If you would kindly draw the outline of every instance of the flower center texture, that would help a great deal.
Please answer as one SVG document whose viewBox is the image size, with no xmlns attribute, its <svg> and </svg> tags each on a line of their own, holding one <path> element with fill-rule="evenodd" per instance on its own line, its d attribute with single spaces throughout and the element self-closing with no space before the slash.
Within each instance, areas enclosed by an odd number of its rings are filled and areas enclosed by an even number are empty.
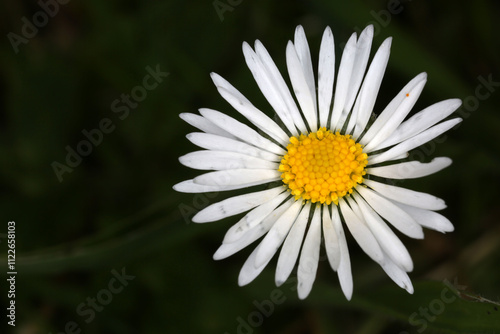
<svg viewBox="0 0 500 334">
<path fill-rule="evenodd" d="M 307 135 L 301 134 L 298 138 L 293 135 L 290 139 L 290 143 L 287 147 L 287 153 L 282 159 L 278 170 L 281 172 L 282 181 L 287 185 L 295 199 L 309 200 L 313 203 L 319 202 L 328 205 L 332 203 L 338 204 L 338 199 L 353 192 L 355 186 L 363 182 L 363 177 L 366 173 L 364 170 L 367 164 L 367 154 L 363 152 L 361 144 L 355 142 L 350 135 L 343 135 L 338 132 L 334 133 L 324 127 L 316 132 L 312 132 Z"/>
</svg>

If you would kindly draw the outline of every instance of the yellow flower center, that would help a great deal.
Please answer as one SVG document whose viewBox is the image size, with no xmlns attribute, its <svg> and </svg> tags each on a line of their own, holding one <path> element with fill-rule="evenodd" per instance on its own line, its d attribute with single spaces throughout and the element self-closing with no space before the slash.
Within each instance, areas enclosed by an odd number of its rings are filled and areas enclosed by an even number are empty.
<svg viewBox="0 0 500 334">
<path fill-rule="evenodd" d="M 292 136 L 287 147 L 287 153 L 282 159 L 278 170 L 281 172 L 282 181 L 287 185 L 295 199 L 309 200 L 313 203 L 319 202 L 328 205 L 332 203 L 338 204 L 338 199 L 353 192 L 355 186 L 363 182 L 364 169 L 367 164 L 367 154 L 363 152 L 361 144 L 355 142 L 350 135 L 342 135 L 338 132 L 334 133 L 324 127 L 316 132 L 305 135 L 301 134 L 299 138 Z"/>
</svg>

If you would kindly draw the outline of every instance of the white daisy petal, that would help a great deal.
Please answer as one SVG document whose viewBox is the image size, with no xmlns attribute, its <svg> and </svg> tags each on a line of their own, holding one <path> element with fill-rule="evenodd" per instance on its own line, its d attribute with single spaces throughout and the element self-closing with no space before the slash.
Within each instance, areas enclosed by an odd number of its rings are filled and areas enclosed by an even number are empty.
<svg viewBox="0 0 500 334">
<path fill-rule="evenodd" d="M 266 72 L 274 83 L 286 107 L 286 111 L 298 130 L 305 133 L 307 129 L 297 106 L 286 83 L 271 57 L 261 42 L 257 40 L 255 43 L 255 51 L 265 67 Z M 296 135 L 299 133 L 296 132 L 292 135 Z"/>
<path fill-rule="evenodd" d="M 191 113 L 182 113 L 178 116 L 189 124 L 207 133 L 214 134 L 225 137 L 230 138 L 236 138 L 228 132 L 214 124 L 207 119 L 199 115 Z"/>
<path fill-rule="evenodd" d="M 401 242 L 380 218 L 376 214 L 374 211 L 371 215 L 367 215 L 368 221 L 366 221 L 369 225 L 374 235 L 379 241 L 382 248 L 382 258 L 378 262 L 391 279 L 402 288 L 406 289 L 409 293 L 413 293 L 413 288 L 410 280 L 405 270 L 410 271 L 414 267 L 406 249 Z M 365 204 L 364 210 L 360 208 L 364 214 L 369 212 L 370 208 Z M 393 258 L 402 262 L 404 264 L 399 264 L 398 262 L 394 262 Z M 349 201 L 353 205 L 357 205 L 353 200 Z M 358 197 L 359 203 L 362 203 L 362 199 Z M 377 220 L 373 220 L 374 217 Z"/>
<path fill-rule="evenodd" d="M 291 82 L 296 96 L 302 111 L 302 112 L 306 119 L 310 129 L 313 131 L 317 131 L 317 118 L 316 107 L 314 101 L 314 96 L 311 95 L 304 72 L 294 46 L 292 42 L 288 42 L 286 50 L 286 54 L 287 66 Z"/>
<path fill-rule="evenodd" d="M 290 230 L 286 238 L 280 253 L 276 269 L 275 280 L 277 286 L 280 286 L 287 280 L 293 269 L 297 260 L 301 247 L 304 236 L 304 233 L 307 226 L 311 204 L 307 203 L 302 210 Z"/>
<path fill-rule="evenodd" d="M 422 209 L 396 202 L 392 202 L 396 205 L 402 209 L 415 219 L 416 222 L 422 226 L 431 229 L 444 233 L 454 231 L 454 227 L 452 223 L 446 218 L 440 214 L 429 210 Z"/>
<path fill-rule="evenodd" d="M 356 101 L 350 121 L 346 132 L 350 133 L 354 127 L 353 136 L 357 138 L 362 134 L 370 118 L 386 68 L 389 58 L 392 38 L 387 38 L 379 48 L 372 61 L 361 88 L 359 96 Z"/>
<path fill-rule="evenodd" d="M 456 118 L 451 120 L 443 122 L 430 128 L 411 138 L 399 144 L 380 154 L 373 156 L 369 157 L 369 165 L 371 165 L 387 161 L 393 160 L 413 149 L 437 137 L 452 128 L 463 120 L 460 118 Z"/>
<path fill-rule="evenodd" d="M 398 160 L 405 159 L 409 157 L 409 153 L 407 152 L 405 152 L 393 158 L 392 160 Z M 377 155 L 372 156 L 374 157 Z"/>
<path fill-rule="evenodd" d="M 206 170 L 212 170 L 243 169 L 276 169 L 279 167 L 279 163 L 269 161 L 239 153 L 232 152 L 203 150 L 192 152 L 180 157 L 179 160 L 182 164 L 193 169 Z"/>
<path fill-rule="evenodd" d="M 298 295 L 300 299 L 306 298 L 309 294 L 312 288 L 313 283 L 315 279 L 318 265 L 319 255 L 321 240 L 321 208 L 318 204 L 315 209 L 304 243 L 299 262 L 298 273 L 297 271 L 298 279 Z"/>
<path fill-rule="evenodd" d="M 236 242 L 245 235 L 248 231 L 252 229 L 257 225 L 261 223 L 263 219 L 273 212 L 289 195 L 288 192 L 284 192 L 279 195 L 273 198 L 267 202 L 257 207 L 245 215 L 239 222 L 235 224 L 227 231 L 225 236 L 222 243 L 232 243 Z"/>
<path fill-rule="evenodd" d="M 356 47 L 357 48 L 351 75 L 346 102 L 343 115 L 340 120 L 339 127 L 343 126 L 348 114 L 352 108 L 362 82 L 368 62 L 373 36 L 374 30 L 372 25 L 368 25 L 361 33 L 357 42 Z"/>
<path fill-rule="evenodd" d="M 365 179 L 364 183 L 375 191 L 387 198 L 393 200 L 397 201 L 401 203 L 410 205 L 424 209 L 431 210 L 440 210 L 446 208 L 445 202 L 441 199 L 426 193 L 419 192 L 399 187 L 381 183 L 376 181 Z"/>
<path fill-rule="evenodd" d="M 380 144 L 377 148 L 379 149 L 391 146 L 399 143 L 418 134 L 452 114 L 461 104 L 461 100 L 457 99 L 451 99 L 442 101 L 426 108 L 413 116 L 399 126 L 392 135 Z"/>
<path fill-rule="evenodd" d="M 407 273 L 391 260 L 387 257 L 381 265 L 383 269 L 390 278 L 399 286 L 404 289 L 408 291 L 408 293 L 413 294 L 414 290 L 410 279 Z"/>
<path fill-rule="evenodd" d="M 418 161 L 412 161 L 399 163 L 386 166 L 374 167 L 366 168 L 365 170 L 367 174 L 394 179 L 407 179 L 418 178 L 433 174 L 451 165 L 452 161 L 451 159 L 444 157 L 433 158 L 432 162 L 426 163 L 422 163 Z"/>
<path fill-rule="evenodd" d="M 356 34 L 353 33 L 344 48 L 339 67 L 337 81 L 334 98 L 333 108 L 331 117 L 330 128 L 333 130 L 339 130 L 343 124 L 338 124 L 344 109 L 349 91 L 349 83 L 351 79 L 354 61 L 355 61 L 356 51 Z"/>
<path fill-rule="evenodd" d="M 283 192 L 285 190 L 282 186 L 274 188 L 247 194 L 232 197 L 217 203 L 210 205 L 199 212 L 192 218 L 192 222 L 200 223 L 211 222 L 242 213 L 251 209 L 268 201 Z"/>
<path fill-rule="evenodd" d="M 228 138 L 212 134 L 197 132 L 186 135 L 186 136 L 192 143 L 202 148 L 210 150 L 242 153 L 247 155 L 274 162 L 278 162 L 282 159 L 277 155 L 263 150 L 238 140 Z"/>
<path fill-rule="evenodd" d="M 187 180 L 180 182 L 173 186 L 173 189 L 179 192 L 188 193 L 195 193 L 210 192 L 219 191 L 221 187 L 215 186 L 205 186 L 196 184 L 191 180 Z"/>
<path fill-rule="evenodd" d="M 253 229 L 238 241 L 238 242 L 222 244 L 213 255 L 213 260 L 221 260 L 227 258 L 232 255 L 233 255 L 246 247 L 264 235 L 272 226 L 272 224 L 262 225 L 262 228 L 257 229 L 257 228 Z"/>
<path fill-rule="evenodd" d="M 258 109 L 243 95 L 227 81 L 216 73 L 212 73 L 211 76 L 221 96 L 252 123 L 282 145 L 286 146 L 289 136 L 268 116 Z"/>
<path fill-rule="evenodd" d="M 270 257 L 259 266 L 255 266 L 255 262 L 256 256 L 259 251 L 261 247 L 260 243 L 251 254 L 245 262 L 239 273 L 238 282 L 239 286 L 244 286 L 248 284 L 254 280 L 262 271 L 268 264 L 272 257 Z"/>
<path fill-rule="evenodd" d="M 339 239 L 336 231 L 333 225 L 329 211 L 327 207 L 323 207 L 323 217 L 322 221 L 323 227 L 323 232 L 325 243 L 325 250 L 330 264 L 333 270 L 337 271 L 340 263 L 340 252 Z"/>
<path fill-rule="evenodd" d="M 220 260 L 232 255 L 251 244 L 262 236 L 269 231 L 269 230 L 280 216 L 293 204 L 294 200 L 290 198 L 290 200 L 280 206 L 271 213 L 264 219 L 245 233 L 239 239 L 234 242 L 226 243 L 223 240 L 223 244 L 219 248 L 213 255 L 214 260 Z M 253 268 L 253 262 L 252 265 Z"/>
<path fill-rule="evenodd" d="M 213 192 L 226 191 L 238 189 L 255 185 L 262 183 L 249 184 L 239 185 L 228 186 L 222 185 L 203 185 L 195 183 L 191 180 L 185 180 L 173 186 L 173 189 L 179 192 L 188 193 L 194 193 Z"/>
<path fill-rule="evenodd" d="M 421 239 L 424 237 L 423 231 L 421 227 L 410 215 L 387 199 L 368 189 L 361 186 L 356 188 L 359 194 L 377 213 L 385 219 L 397 229 L 404 234 L 412 238 Z"/>
<path fill-rule="evenodd" d="M 408 107 L 410 102 L 416 97 L 408 94 L 418 86 L 426 82 L 427 78 L 427 73 L 421 73 L 414 78 L 397 94 L 380 114 L 375 121 L 361 139 L 360 143 L 365 146 L 370 143 L 373 139 L 389 121 L 393 118 L 394 114 L 398 111 L 401 105 L 407 98 L 411 97 L 412 100 L 408 100 L 406 103 L 406 107 Z"/>
<path fill-rule="evenodd" d="M 383 254 L 381 249 L 378 243 L 374 237 L 372 232 L 368 229 L 364 222 L 357 216 L 347 204 L 344 199 L 340 199 L 339 202 L 340 210 L 348 228 L 351 233 L 359 245 L 367 255 L 371 257 L 375 262 L 381 262 L 383 258 Z"/>
<path fill-rule="evenodd" d="M 342 290 L 347 300 L 351 299 L 353 291 L 353 283 L 351 267 L 350 258 L 347 243 L 341 221 L 337 206 L 333 206 L 332 209 L 332 222 L 337 234 L 339 242 L 340 254 L 340 261 L 337 272 L 338 272 L 339 281 Z"/>
<path fill-rule="evenodd" d="M 224 114 L 214 110 L 202 108 L 200 112 L 203 116 L 218 126 L 225 129 L 236 137 L 248 143 L 263 149 L 264 150 L 280 155 L 284 155 L 286 152 L 280 147 L 274 143 L 260 135 L 260 134 L 246 125 Z"/>
<path fill-rule="evenodd" d="M 247 187 L 279 180 L 281 173 L 276 170 L 260 169 L 234 169 L 232 170 L 216 171 L 200 175 L 194 178 L 193 182 L 200 185 L 217 186 L 245 186 Z M 232 189 L 238 189 L 237 187 Z"/>
<path fill-rule="evenodd" d="M 279 116 L 290 133 L 297 134 L 297 131 L 294 125 L 292 117 L 274 79 L 268 71 L 260 58 L 247 43 L 243 43 L 243 51 L 247 65 L 251 71 L 261 91 L 273 108 Z"/>
<path fill-rule="evenodd" d="M 314 110 L 315 114 L 317 113 L 316 98 L 316 89 L 313 68 L 309 46 L 306 37 L 303 27 L 299 25 L 295 31 L 294 40 L 294 44 L 302 69 L 305 79 L 306 84 L 309 88 L 310 95 L 313 101 Z"/>
<path fill-rule="evenodd" d="M 335 61 L 334 38 L 331 30 L 328 26 L 324 32 L 321 43 L 319 55 L 318 76 L 318 101 L 319 113 L 320 127 L 326 127 L 327 125 L 332 99 L 335 74 Z"/>
<path fill-rule="evenodd" d="M 415 85 L 411 90 L 406 93 L 406 97 L 398 106 L 391 115 L 391 117 L 386 121 L 369 142 L 364 148 L 363 150 L 366 154 L 374 150 L 378 149 L 379 144 L 389 137 L 401 123 L 406 117 L 413 107 L 418 99 L 426 83 L 426 78 Z M 374 122 L 373 126 L 378 127 L 377 123 L 378 119 Z M 366 135 L 371 135 L 369 129 Z"/>
<path fill-rule="evenodd" d="M 345 200 L 349 205 L 350 209 L 356 214 L 357 218 L 361 221 L 368 227 L 368 226 L 364 218 L 364 216 L 361 210 L 357 204 L 356 201 L 354 201 L 350 198 L 351 196 L 347 197 L 346 196 Z"/>
<path fill-rule="evenodd" d="M 339 120 L 335 128 L 342 129 L 350 113 L 361 84 L 367 65 L 373 36 L 373 26 L 370 25 L 361 33 L 357 42 L 355 55 L 353 60 L 352 71 L 348 85 L 345 104 Z"/>
<path fill-rule="evenodd" d="M 259 246 L 259 250 L 256 255 L 254 264 L 256 268 L 267 262 L 271 259 L 278 249 L 287 235 L 292 225 L 295 221 L 302 207 L 302 201 L 296 201 L 276 222 L 274 225 L 264 238 Z"/>
<path fill-rule="evenodd" d="M 356 196 L 356 202 L 362 212 L 364 220 L 374 235 L 383 251 L 399 266 L 403 268 L 407 271 L 413 271 L 413 262 L 408 251 L 401 241 L 380 217 L 360 196 Z M 350 201 L 351 206 L 355 204 Z"/>
</svg>

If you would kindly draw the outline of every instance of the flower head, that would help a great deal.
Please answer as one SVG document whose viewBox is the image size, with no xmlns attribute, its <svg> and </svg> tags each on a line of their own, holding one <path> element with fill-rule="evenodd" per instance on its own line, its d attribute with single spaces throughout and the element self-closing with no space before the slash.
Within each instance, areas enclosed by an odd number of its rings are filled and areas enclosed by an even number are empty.
<svg viewBox="0 0 500 334">
<path fill-rule="evenodd" d="M 322 237 L 330 266 L 337 272 L 342 290 L 348 299 L 352 297 L 353 283 L 345 227 L 367 255 L 379 264 L 392 280 L 412 294 L 413 288 L 407 273 L 413 270 L 412 259 L 393 229 L 412 238 L 424 238 L 422 226 L 442 232 L 453 231 L 453 225 L 443 216 L 435 212 L 446 207 L 444 201 L 431 195 L 388 184 L 387 179 L 397 180 L 418 178 L 437 172 L 451 164 L 450 158 L 440 157 L 429 162 L 407 161 L 409 151 L 435 138 L 460 122 L 460 118 L 443 121 L 460 106 L 461 100 L 452 99 L 439 102 L 407 118 L 425 85 L 427 77 L 425 73 L 419 74 L 406 85 L 375 119 L 373 109 L 389 57 L 392 39 L 388 38 L 381 45 L 367 68 L 374 28 L 369 25 L 358 37 L 354 33 L 345 45 L 336 77 L 335 66 L 334 37 L 329 27 L 325 31 L 320 45 L 317 82 L 313 71 L 313 64 L 303 27 L 296 28 L 294 42 L 289 42 L 286 49 L 286 60 L 293 96 L 273 60 L 260 41 L 256 41 L 253 50 L 247 43 L 243 43 L 243 54 L 255 80 L 279 119 L 275 121 L 256 107 L 232 85 L 214 72 L 212 78 L 220 94 L 237 111 L 247 119 L 251 126 L 215 110 L 200 108 L 200 115 L 182 113 L 180 118 L 202 131 L 188 134 L 186 138 L 203 149 L 180 157 L 180 163 L 192 168 L 213 171 L 174 185 L 176 191 L 192 193 L 227 191 L 269 183 L 267 189 L 236 196 L 208 206 L 193 217 L 193 222 L 204 223 L 247 212 L 226 234 L 220 247 L 214 255 L 214 259 L 224 259 L 263 237 L 244 265 L 239 276 L 239 285 L 249 284 L 261 272 L 280 248 L 276 272 L 276 284 L 280 285 L 289 277 L 298 260 L 297 276 L 299 298 L 305 298 L 311 290 L 316 274 Z"/>
</svg>

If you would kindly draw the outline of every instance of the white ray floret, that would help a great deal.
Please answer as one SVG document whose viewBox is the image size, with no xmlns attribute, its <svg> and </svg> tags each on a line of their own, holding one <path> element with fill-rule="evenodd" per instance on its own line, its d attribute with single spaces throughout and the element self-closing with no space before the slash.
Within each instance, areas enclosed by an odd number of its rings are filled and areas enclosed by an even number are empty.
<svg viewBox="0 0 500 334">
<path fill-rule="evenodd" d="M 296 220 L 298 216 L 301 209 L 302 204 L 297 200 L 281 217 L 279 217 L 275 224 L 264 238 L 260 245 L 260 248 L 256 255 L 255 262 L 255 267 L 260 267 L 264 263 L 268 262 L 276 252 L 281 245 L 288 233 L 292 225 Z"/>
<path fill-rule="evenodd" d="M 384 114 L 374 122 L 373 126 L 367 132 L 366 136 L 370 138 L 368 143 L 365 145 L 364 152 L 368 153 L 377 148 L 379 144 L 389 137 L 401 123 L 411 110 L 416 102 L 421 93 L 426 82 L 426 74 L 422 79 L 415 84 L 415 86 L 405 93 L 405 97 L 397 107 L 393 109 L 386 109 L 387 116 L 385 122 L 379 126 L 383 119 Z M 374 127 L 378 128 L 376 134 L 372 136 L 371 130 Z"/>
<path fill-rule="evenodd" d="M 335 79 L 335 63 L 334 40 L 333 34 L 330 28 L 328 26 L 323 35 L 319 55 L 318 74 L 318 102 L 320 127 L 327 127 L 329 118 L 333 92 L 333 87 Z"/>
<path fill-rule="evenodd" d="M 298 287 L 298 295 L 300 299 L 306 298 L 309 294 L 312 288 L 313 283 L 315 279 L 318 265 L 321 239 L 321 209 L 318 205 L 315 209 L 304 243 L 299 262 L 298 273 L 297 271 Z"/>
<path fill-rule="evenodd" d="M 228 186 L 237 187 L 243 185 L 251 186 L 274 181 L 279 180 L 280 176 L 279 172 L 275 170 L 263 169 L 230 169 L 232 170 L 217 171 L 204 174 L 194 178 L 193 182 L 200 185 L 217 186 Z"/>
<path fill-rule="evenodd" d="M 354 128 L 353 136 L 358 138 L 365 129 L 373 110 L 376 99 L 385 71 L 389 59 L 390 49 L 393 38 L 389 38 L 384 41 L 375 55 L 373 60 L 367 73 L 360 91 L 359 97 L 356 101 L 346 133 L 351 133 L 352 129 Z"/>
<path fill-rule="evenodd" d="M 434 196 L 428 194 L 407 189 L 395 186 L 385 184 L 372 180 L 365 180 L 365 184 L 377 192 L 382 194 L 387 198 L 397 201 L 404 204 L 408 204 L 417 207 L 429 210 L 440 210 L 446 208 L 445 202 L 441 199 Z"/>
<path fill-rule="evenodd" d="M 409 179 L 418 178 L 433 174 L 447 167 L 452 163 L 451 159 L 444 157 L 440 157 L 438 158 L 434 158 L 430 163 L 422 163 L 418 161 L 412 161 L 377 167 L 371 167 L 366 169 L 367 174 L 388 178 L 397 179 Z"/>
<path fill-rule="evenodd" d="M 221 136 L 228 138 L 236 138 L 228 132 L 211 122 L 207 119 L 202 116 L 190 113 L 182 113 L 178 116 L 189 124 L 209 134 L 213 134 Z"/>
<path fill-rule="evenodd" d="M 384 218 L 402 233 L 412 238 L 421 239 L 424 237 L 423 231 L 420 225 L 408 214 L 387 199 L 379 195 L 373 191 L 362 187 L 358 187 L 357 190 L 363 199 L 367 201 L 370 206 L 381 216 Z"/>
<path fill-rule="evenodd" d="M 246 142 L 275 154 L 282 155 L 286 152 L 282 148 L 266 138 L 262 136 L 256 131 L 252 129 L 248 126 L 224 114 L 214 110 L 204 108 L 200 109 L 200 113 L 206 118 L 219 127 L 225 129 L 234 136 Z"/>
<path fill-rule="evenodd" d="M 311 131 L 317 131 L 317 114 L 315 100 L 315 95 L 313 96 L 307 84 L 306 74 L 303 69 L 295 48 L 292 42 L 289 42 L 286 49 L 286 54 L 288 70 L 291 82 L 297 99 Z"/>
<path fill-rule="evenodd" d="M 373 36 L 374 31 L 373 26 L 369 25 L 362 31 L 357 41 L 356 48 L 356 53 L 354 61 L 352 68 L 352 73 L 350 78 L 349 85 L 348 93 L 346 103 L 344 110 L 346 111 L 350 111 L 354 103 L 363 79 L 368 62 Z M 345 117 L 341 120 L 344 121 Z"/>
<path fill-rule="evenodd" d="M 240 238 L 245 235 L 246 231 L 253 229 L 256 225 L 260 224 L 262 220 L 266 217 L 288 197 L 289 197 L 287 192 L 283 192 L 277 196 L 257 207 L 245 215 L 238 223 L 234 225 L 227 231 L 225 237 L 224 235 L 223 243 L 231 243 L 236 242 Z"/>
<path fill-rule="evenodd" d="M 258 239 L 268 232 L 278 218 L 293 204 L 293 200 L 291 199 L 285 203 L 277 208 L 265 218 L 260 222 L 247 231 L 243 236 L 234 241 L 228 242 L 223 241 L 223 243 L 215 253 L 214 252 L 213 259 L 218 260 L 223 259 L 234 254 L 244 248 Z"/>
<path fill-rule="evenodd" d="M 194 132 L 185 136 L 194 144 L 205 149 L 215 151 L 223 151 L 241 153 L 269 161 L 276 162 L 280 161 L 282 159 L 277 155 L 248 144 L 244 142 L 237 140 L 212 134 L 199 132 Z"/>
<path fill-rule="evenodd" d="M 287 102 L 288 96 L 284 95 L 282 90 L 280 90 L 281 86 L 279 83 L 279 78 L 273 75 L 276 73 L 270 69 L 272 65 L 266 67 L 262 60 L 252 49 L 247 43 L 243 43 L 243 51 L 247 64 L 253 75 L 261 91 L 279 116 L 290 133 L 297 134 L 297 131 L 294 124 L 292 116 L 290 113 L 291 111 L 288 107 Z"/>
<path fill-rule="evenodd" d="M 394 202 L 394 204 L 401 208 L 411 216 L 419 224 L 424 227 L 438 231 L 443 233 L 450 232 L 454 231 L 454 227 L 450 221 L 446 218 L 440 214 L 432 211 L 419 208 L 401 203 Z"/>
<path fill-rule="evenodd" d="M 296 128 L 292 134 L 298 134 L 297 129 L 301 132 L 305 133 L 307 129 L 300 112 L 283 77 L 266 49 L 261 42 L 257 40 L 255 43 L 255 51 L 257 55 L 262 62 L 265 68 L 265 70 L 271 81 L 276 85 L 277 91 L 282 100 L 286 108 L 283 112 L 291 118 Z M 269 100 L 268 100 L 271 104 L 273 103 Z"/>
<path fill-rule="evenodd" d="M 253 281 L 262 271 L 264 269 L 271 259 L 271 257 L 258 266 L 255 265 L 257 253 L 259 253 L 260 249 L 262 245 L 260 243 L 251 254 L 245 262 L 240 272 L 238 279 L 238 285 L 242 286 L 246 285 Z"/>
<path fill-rule="evenodd" d="M 352 203 L 355 201 L 350 201 L 351 205 L 358 205 L 365 221 L 384 252 L 386 254 L 398 265 L 403 268 L 408 272 L 413 270 L 413 263 L 408 251 L 401 241 L 391 229 L 386 224 L 380 217 L 362 198 L 358 197 L 356 203 Z"/>
<path fill-rule="evenodd" d="M 325 248 L 328 260 L 333 270 L 337 271 L 339 267 L 340 261 L 340 244 L 338 235 L 336 230 L 334 226 L 328 209 L 324 207 L 323 212 L 322 222 L 323 228 L 323 234 L 325 241 Z"/>
<path fill-rule="evenodd" d="M 374 164 L 387 161 L 395 160 L 399 158 L 402 154 L 407 154 L 411 150 L 437 137 L 452 128 L 463 120 L 459 118 L 456 118 L 451 120 L 443 122 L 430 128 L 411 138 L 397 145 L 382 153 L 375 156 L 370 159 L 370 164 Z"/>
<path fill-rule="evenodd" d="M 273 170 L 277 169 L 279 165 L 275 162 L 270 161 L 254 157 L 240 153 L 220 151 L 208 151 L 204 150 L 202 151 L 197 151 L 189 153 L 179 158 L 179 161 L 184 165 L 193 169 L 206 170 L 223 170 L 239 168 L 240 169 L 269 169 Z"/>
<path fill-rule="evenodd" d="M 217 87 L 220 94 L 238 111 L 257 127 L 266 133 L 281 144 L 286 144 L 288 140 L 288 137 L 284 131 L 268 116 L 258 109 L 232 85 L 216 73 L 211 73 L 212 79 Z"/>
<path fill-rule="evenodd" d="M 402 123 L 400 125 L 390 136 L 376 148 L 380 149 L 391 146 L 399 143 L 418 134 L 447 117 L 457 110 L 461 104 L 460 99 L 450 99 L 448 100 L 442 101 L 426 108 Z"/>
<path fill-rule="evenodd" d="M 391 119 L 398 109 L 400 110 L 404 110 L 399 108 L 403 102 L 408 97 L 407 94 L 414 90 L 419 85 L 423 87 L 427 79 L 427 73 L 421 73 L 414 78 L 397 94 L 380 114 L 372 125 L 370 126 L 368 130 L 363 136 L 360 141 L 364 145 L 369 144 L 374 137 L 378 134 L 387 122 Z"/>
<path fill-rule="evenodd" d="M 305 32 L 302 26 L 299 25 L 295 30 L 294 41 L 294 45 L 298 58 L 300 62 L 300 66 L 304 75 L 304 80 L 309 89 L 309 92 L 312 99 L 314 113 L 317 114 L 316 97 L 316 89 L 313 69 L 311 55 Z"/>
<path fill-rule="evenodd" d="M 367 255 L 368 255 L 376 262 L 382 261 L 383 255 L 382 251 L 378 243 L 374 237 L 372 233 L 365 224 L 353 211 L 347 204 L 343 198 L 339 202 L 341 211 L 347 226 L 349 230 L 359 245 Z"/>
<path fill-rule="evenodd" d="M 297 218 L 291 229 L 289 234 L 288 234 L 281 250 L 276 269 L 275 281 L 277 286 L 279 286 L 287 280 L 293 270 L 298 258 L 308 221 L 311 204 L 309 202 L 303 209 Z"/>
<path fill-rule="evenodd" d="M 179 192 L 188 193 L 197 193 L 212 192 L 227 191 L 239 189 L 243 187 L 249 187 L 257 185 L 262 184 L 262 181 L 258 182 L 240 184 L 232 185 L 225 185 L 224 179 L 221 179 L 221 183 L 214 185 L 205 185 L 196 183 L 192 180 L 186 180 L 179 183 L 173 186 L 173 189 Z"/>
<path fill-rule="evenodd" d="M 199 223 L 204 222 L 209 222 L 218 220 L 244 212 L 249 210 L 270 200 L 284 191 L 283 187 L 277 187 L 272 189 L 236 196 L 211 205 L 202 210 L 195 215 L 192 220 Z"/>
<path fill-rule="evenodd" d="M 352 296 L 353 290 L 353 282 L 350 259 L 347 243 L 343 227 L 342 226 L 340 217 L 337 206 L 332 209 L 332 214 L 331 219 L 335 230 L 338 237 L 340 252 L 340 260 L 339 265 L 337 270 L 340 284 L 342 290 L 347 299 L 350 300 Z"/>
<path fill-rule="evenodd" d="M 342 55 L 338 71 L 337 82 L 335 90 L 332 113 L 330 123 L 330 128 L 334 129 L 338 129 L 342 126 L 338 124 L 345 106 L 348 94 L 349 94 L 349 83 L 351 78 L 353 65 L 354 63 L 356 51 L 356 35 L 354 32 L 351 36 L 345 46 Z"/>
<path fill-rule="evenodd" d="M 384 261 L 381 265 L 384 270 L 393 281 L 399 286 L 404 289 L 408 291 L 408 293 L 413 294 L 414 290 L 410 279 L 407 273 L 397 265 L 393 261 L 386 257 Z"/>
</svg>

